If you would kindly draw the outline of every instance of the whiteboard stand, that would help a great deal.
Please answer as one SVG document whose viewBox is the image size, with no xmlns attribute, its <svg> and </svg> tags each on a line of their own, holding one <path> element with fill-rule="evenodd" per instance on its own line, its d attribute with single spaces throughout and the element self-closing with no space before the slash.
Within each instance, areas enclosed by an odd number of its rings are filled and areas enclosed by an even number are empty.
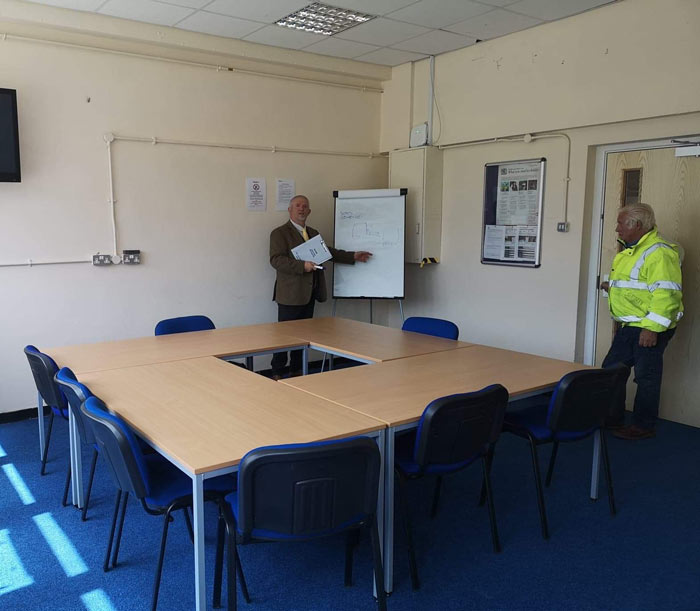
<svg viewBox="0 0 700 611">
<path fill-rule="evenodd" d="M 397 299 L 398 304 L 401 318 L 403 324 L 404 320 L 405 320 L 402 302 L 402 299 Z M 373 323 L 373 299 L 369 297 L 370 315 L 370 323 Z M 336 315 L 337 305 L 338 299 L 334 299 L 332 307 L 332 316 L 335 317 Z"/>
</svg>

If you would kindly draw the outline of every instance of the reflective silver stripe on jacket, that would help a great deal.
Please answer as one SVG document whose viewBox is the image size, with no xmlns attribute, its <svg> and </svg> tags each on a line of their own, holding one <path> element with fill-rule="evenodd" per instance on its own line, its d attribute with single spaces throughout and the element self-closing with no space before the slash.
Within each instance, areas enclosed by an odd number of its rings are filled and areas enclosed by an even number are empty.
<svg viewBox="0 0 700 611">
<path fill-rule="evenodd" d="M 638 322 L 642 320 L 642 318 L 641 317 L 633 316 L 629 315 L 631 316 L 613 316 L 613 319 L 620 322 Z"/>
<path fill-rule="evenodd" d="M 666 328 L 670 326 L 672 322 L 671 320 L 659 315 L 649 311 L 645 318 L 662 326 Z"/>
<path fill-rule="evenodd" d="M 653 292 L 657 289 L 662 289 L 682 291 L 682 285 L 671 281 L 658 281 L 650 285 L 638 280 L 611 280 L 608 285 L 612 288 L 621 288 L 641 290 L 648 290 L 649 292 Z"/>
<path fill-rule="evenodd" d="M 656 243 L 651 246 L 642 253 L 637 261 L 634 266 L 630 273 L 630 279 L 634 280 L 638 280 L 640 270 L 644 263 L 647 256 L 659 248 L 667 248 L 672 249 L 672 247 L 664 243 Z"/>
</svg>

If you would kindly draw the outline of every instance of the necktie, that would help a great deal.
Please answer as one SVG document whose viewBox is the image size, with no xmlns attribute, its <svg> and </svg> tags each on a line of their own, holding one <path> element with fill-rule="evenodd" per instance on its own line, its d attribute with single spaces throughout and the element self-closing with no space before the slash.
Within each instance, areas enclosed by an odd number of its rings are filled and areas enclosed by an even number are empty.
<svg viewBox="0 0 700 611">
<path fill-rule="evenodd" d="M 302 232 L 302 236 L 305 242 L 309 240 L 309 236 L 307 232 L 306 227 L 303 227 Z"/>
</svg>

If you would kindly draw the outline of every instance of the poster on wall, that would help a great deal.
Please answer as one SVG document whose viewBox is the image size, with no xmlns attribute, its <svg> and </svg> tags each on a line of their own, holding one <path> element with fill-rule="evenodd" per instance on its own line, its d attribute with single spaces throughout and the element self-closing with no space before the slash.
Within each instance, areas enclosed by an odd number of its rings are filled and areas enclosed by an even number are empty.
<svg viewBox="0 0 700 611">
<path fill-rule="evenodd" d="M 529 267 L 540 267 L 540 246 L 545 166 L 546 158 L 485 164 L 483 221 L 481 259 L 482 264 L 511 265 Z"/>
<path fill-rule="evenodd" d="M 246 178 L 246 208 L 250 211 L 266 211 L 266 182 L 265 178 L 250 178 Z"/>
</svg>

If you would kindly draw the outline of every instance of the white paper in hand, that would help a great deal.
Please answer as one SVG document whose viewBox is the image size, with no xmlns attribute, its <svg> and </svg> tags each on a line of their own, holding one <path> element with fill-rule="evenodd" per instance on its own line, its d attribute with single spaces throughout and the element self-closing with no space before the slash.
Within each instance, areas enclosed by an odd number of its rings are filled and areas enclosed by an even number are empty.
<svg viewBox="0 0 700 611">
<path fill-rule="evenodd" d="M 319 266 L 332 258 L 330 251 L 322 238 L 319 234 L 291 250 L 292 254 L 297 260 L 310 261 Z"/>
</svg>

